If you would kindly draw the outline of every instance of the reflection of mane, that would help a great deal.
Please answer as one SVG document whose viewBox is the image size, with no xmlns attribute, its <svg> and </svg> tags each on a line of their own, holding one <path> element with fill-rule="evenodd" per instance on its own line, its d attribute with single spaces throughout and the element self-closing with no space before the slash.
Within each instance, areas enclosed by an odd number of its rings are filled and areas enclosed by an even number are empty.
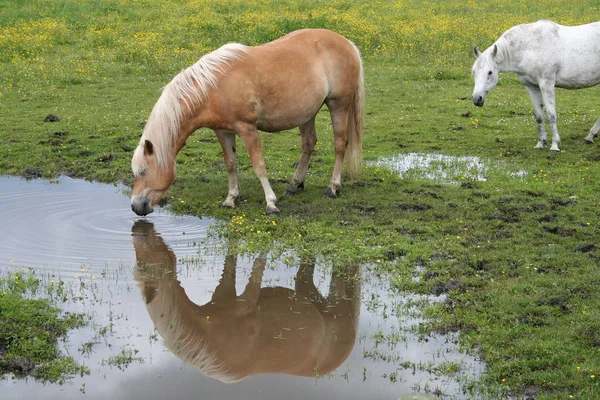
<svg viewBox="0 0 600 400">
<path fill-rule="evenodd" d="M 214 377 L 224 382 L 235 381 L 235 377 L 229 376 L 223 368 L 218 364 L 214 353 L 210 352 L 206 342 L 202 340 L 194 340 L 202 337 L 194 334 L 194 328 L 190 323 L 190 318 L 185 314 L 185 310 L 195 305 L 188 298 L 176 279 L 175 274 L 176 257 L 169 247 L 165 245 L 161 238 L 154 233 L 153 225 L 145 221 L 137 221 L 133 229 L 133 239 L 138 263 L 135 274 L 136 279 L 143 289 L 143 296 L 146 302 L 148 310 L 156 329 L 163 338 L 168 349 L 207 375 Z M 171 296 L 161 296 L 161 290 Z"/>
<path fill-rule="evenodd" d="M 333 371 L 348 357 L 355 343 L 360 303 L 358 272 L 357 268 L 350 268 L 342 274 L 333 273 L 328 298 L 322 298 L 313 283 L 314 262 L 302 264 L 297 272 L 295 290 L 281 287 L 260 288 L 266 261 L 264 256 L 257 257 L 244 292 L 238 296 L 235 289 L 236 255 L 226 256 L 223 274 L 210 302 L 201 307 L 191 302 L 175 276 L 176 257 L 154 230 L 152 224 L 139 220 L 133 227 L 133 238 L 138 264 L 135 277 L 141 289 L 151 318 L 169 350 L 207 375 L 224 382 L 235 382 L 254 374 L 267 373 L 283 373 L 301 376 L 317 376 Z"/>
</svg>

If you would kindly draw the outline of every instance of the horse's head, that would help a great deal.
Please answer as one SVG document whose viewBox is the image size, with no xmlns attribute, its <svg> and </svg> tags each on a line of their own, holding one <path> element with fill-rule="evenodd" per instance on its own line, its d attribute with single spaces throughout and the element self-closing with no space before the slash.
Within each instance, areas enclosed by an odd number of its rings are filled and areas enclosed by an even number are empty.
<svg viewBox="0 0 600 400">
<path fill-rule="evenodd" d="M 142 140 L 135 151 L 131 164 L 135 178 L 135 182 L 132 193 L 131 206 L 133 211 L 138 215 L 146 215 L 153 212 L 153 206 L 157 203 L 164 192 L 168 189 L 175 179 L 176 173 L 176 169 L 174 160 L 162 161 L 158 159 L 158 156 L 151 141 L 147 140 Z"/>
<path fill-rule="evenodd" d="M 473 103 L 480 107 L 484 105 L 486 95 L 490 91 L 498 84 L 499 67 L 496 58 L 498 51 L 497 45 L 495 45 L 489 48 L 482 53 L 476 47 L 473 49 L 474 53 L 477 58 L 473 66 L 472 73 L 474 77 L 474 90 L 472 96 Z"/>
</svg>

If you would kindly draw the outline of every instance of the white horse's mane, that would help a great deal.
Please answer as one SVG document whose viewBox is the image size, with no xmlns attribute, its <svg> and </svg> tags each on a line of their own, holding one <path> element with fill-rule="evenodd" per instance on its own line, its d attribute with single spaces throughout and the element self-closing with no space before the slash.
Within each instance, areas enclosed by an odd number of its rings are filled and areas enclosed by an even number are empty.
<svg viewBox="0 0 600 400">
<path fill-rule="evenodd" d="M 147 121 L 138 147 L 132 160 L 132 170 L 136 176 L 146 167 L 143 156 L 143 147 L 145 140 L 151 140 L 159 168 L 164 168 L 168 163 L 172 148 L 179 133 L 179 123 L 187 108 L 182 106 L 182 102 L 186 105 L 188 110 L 191 105 L 189 101 L 193 99 L 200 103 L 204 102 L 210 90 L 217 88 L 218 80 L 218 73 L 225 74 L 224 68 L 233 60 L 240 59 L 248 50 L 247 46 L 236 43 L 229 43 L 214 51 L 201 57 L 199 61 L 176 75 L 164 88 Z"/>
</svg>

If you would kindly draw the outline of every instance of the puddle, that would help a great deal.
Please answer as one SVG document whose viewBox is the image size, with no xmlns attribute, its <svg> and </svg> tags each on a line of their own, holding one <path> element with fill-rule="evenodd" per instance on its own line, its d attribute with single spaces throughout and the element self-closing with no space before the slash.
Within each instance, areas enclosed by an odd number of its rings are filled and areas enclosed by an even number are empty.
<svg viewBox="0 0 600 400">
<path fill-rule="evenodd" d="M 408 176 L 429 179 L 443 183 L 457 183 L 464 180 L 487 181 L 487 176 L 491 169 L 489 165 L 479 157 L 473 156 L 453 156 L 440 154 L 424 153 L 406 153 L 380 159 L 366 164 L 381 167 L 385 167 L 401 176 Z M 506 166 L 503 171 L 510 176 L 523 178 L 528 172 L 522 170 L 516 171 L 510 171 Z"/>
<path fill-rule="evenodd" d="M 386 283 L 370 279 L 369 274 L 352 265 L 334 272 L 312 259 L 291 267 L 267 254 L 245 257 L 228 254 L 228 244 L 207 238 L 213 220 L 173 215 L 161 209 L 145 220 L 131 213 L 128 198 L 121 193 L 123 188 L 63 178 L 57 183 L 0 177 L 0 271 L 32 268 L 43 280 L 60 279 L 66 282 L 72 296 L 60 306 L 67 311 L 91 313 L 94 323 L 89 327 L 72 331 L 63 349 L 91 370 L 91 375 L 75 377 L 63 385 L 40 384 L 34 380 L 0 380 L 1 399 L 168 399 L 300 399 L 313 398 L 342 399 L 408 399 L 417 391 L 424 398 L 434 398 L 423 393 L 443 393 L 442 399 L 463 398 L 460 385 L 479 377 L 484 365 L 458 351 L 455 336 L 438 336 L 419 341 L 408 329 L 420 321 L 414 304 L 432 299 L 413 296 L 393 297 Z M 128 363 L 112 363 L 117 355 L 132 355 Z"/>
</svg>

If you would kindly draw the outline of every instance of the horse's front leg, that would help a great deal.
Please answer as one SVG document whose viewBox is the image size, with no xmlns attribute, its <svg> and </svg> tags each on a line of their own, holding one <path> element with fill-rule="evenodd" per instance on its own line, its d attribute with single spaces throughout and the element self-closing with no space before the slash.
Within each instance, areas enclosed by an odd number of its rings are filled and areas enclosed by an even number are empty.
<svg viewBox="0 0 600 400">
<path fill-rule="evenodd" d="M 229 208 L 235 207 L 235 204 L 239 197 L 240 193 L 237 176 L 236 138 L 234 133 L 221 131 L 214 131 L 221 145 L 228 175 L 229 187 L 227 198 L 225 200 L 222 204 L 222 207 Z"/>
<path fill-rule="evenodd" d="M 223 272 L 220 280 L 212 295 L 211 302 L 220 306 L 224 304 L 230 304 L 235 303 L 237 295 L 235 286 L 236 278 L 237 256 L 232 250 L 230 246 L 228 253 L 225 258 Z"/>
<path fill-rule="evenodd" d="M 557 126 L 557 120 L 555 98 L 555 81 L 552 79 L 544 79 L 539 82 L 543 100 L 545 105 L 548 122 L 552 133 L 552 145 L 549 151 L 560 152 L 559 146 L 561 142 Z"/>
<path fill-rule="evenodd" d="M 530 86 L 525 86 L 530 96 L 532 102 L 534 113 L 535 119 L 537 124 L 538 134 L 538 141 L 535 147 L 539 149 L 543 149 L 546 143 L 547 139 L 547 135 L 544 124 L 543 107 L 543 100 L 541 91 L 538 87 Z"/>
<path fill-rule="evenodd" d="M 584 139 L 586 143 L 590 144 L 594 144 L 594 139 L 598 134 L 600 131 L 600 119 L 597 120 L 597 121 L 591 129 L 590 132 L 586 138 Z"/>
<path fill-rule="evenodd" d="M 273 191 L 269 182 L 264 161 L 260 140 L 256 126 L 249 124 L 240 124 L 236 130 L 243 141 L 249 154 L 253 167 L 255 173 L 260 181 L 264 191 L 266 203 L 266 215 L 278 215 L 280 212 L 276 205 L 277 199 Z"/>
</svg>

